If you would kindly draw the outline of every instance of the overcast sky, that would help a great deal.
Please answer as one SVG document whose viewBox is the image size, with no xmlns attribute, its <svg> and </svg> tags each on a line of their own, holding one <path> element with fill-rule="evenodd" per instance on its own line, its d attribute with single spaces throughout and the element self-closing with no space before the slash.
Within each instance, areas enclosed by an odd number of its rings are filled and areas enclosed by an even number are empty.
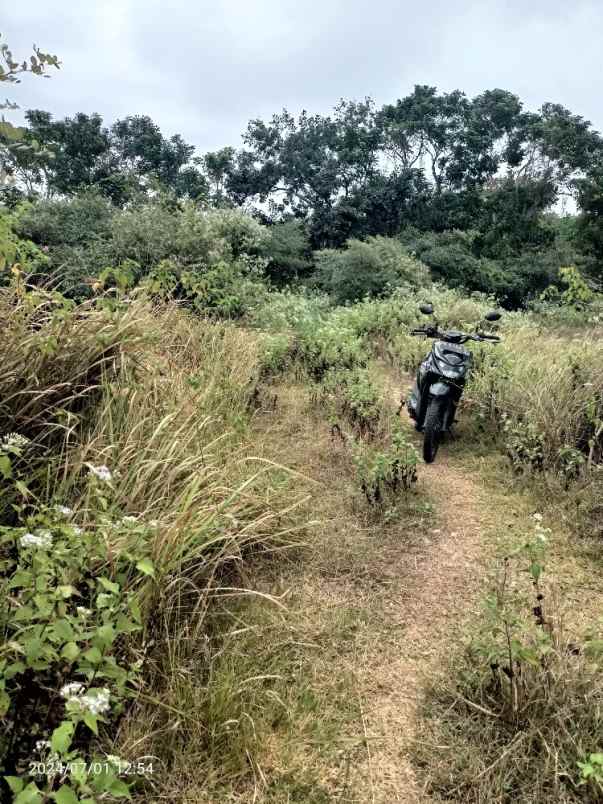
<svg viewBox="0 0 603 804">
<path fill-rule="evenodd" d="M 370 94 L 380 104 L 408 94 L 416 83 L 434 85 L 445 91 L 459 88 L 471 96 L 495 86 L 517 93 L 528 108 L 536 109 L 545 101 L 559 102 L 592 121 L 597 129 L 603 129 L 602 57 L 603 5 L 600 0 L 455 0 L 269 0 L 72 0 L 26 0 L 3 10 L 0 28 L 16 56 L 29 55 L 32 43 L 59 56 L 64 67 L 49 80 L 27 77 L 16 87 L 7 87 L 9 97 L 25 108 L 41 108 L 63 117 L 80 111 L 101 113 L 107 123 L 130 114 L 149 114 L 167 136 L 179 132 L 202 152 L 226 145 L 238 145 L 249 118 L 267 117 L 285 107 L 293 111 L 327 112 L 340 98 L 361 99 Z M 17 123 L 20 114 L 9 112 L 9 119 Z"/>
</svg>

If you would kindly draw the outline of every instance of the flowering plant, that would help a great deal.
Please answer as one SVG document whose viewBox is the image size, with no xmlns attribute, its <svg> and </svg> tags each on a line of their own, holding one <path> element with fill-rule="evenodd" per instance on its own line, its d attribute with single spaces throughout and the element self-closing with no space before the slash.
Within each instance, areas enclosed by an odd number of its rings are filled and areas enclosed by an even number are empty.
<svg viewBox="0 0 603 804">
<path fill-rule="evenodd" d="M 129 785 L 115 774 L 105 762 L 102 774 L 73 773 L 73 767 L 85 768 L 91 752 L 91 742 L 99 732 L 99 727 L 122 712 L 126 701 L 138 690 L 142 660 L 133 641 L 125 637 L 141 630 L 142 619 L 138 599 L 140 580 L 154 573 L 150 559 L 141 556 L 134 538 L 140 535 L 132 517 L 124 517 L 118 525 L 133 536 L 118 549 L 109 548 L 106 522 L 83 528 L 74 524 L 72 510 L 60 504 L 31 513 L 21 512 L 22 525 L 0 528 L 0 629 L 6 637 L 0 649 L 0 772 L 15 795 L 14 802 L 76 801 L 129 795 Z M 43 764 L 49 771 L 43 779 L 26 764 L 40 757 L 40 751 L 50 751 L 54 762 Z M 91 482 L 109 483 L 104 471 Z"/>
</svg>

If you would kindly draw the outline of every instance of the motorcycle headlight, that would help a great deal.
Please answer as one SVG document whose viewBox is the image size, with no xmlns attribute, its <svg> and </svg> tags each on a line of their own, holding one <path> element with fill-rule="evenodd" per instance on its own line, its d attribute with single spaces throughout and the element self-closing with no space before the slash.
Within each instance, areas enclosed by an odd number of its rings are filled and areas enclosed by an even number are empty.
<svg viewBox="0 0 603 804">
<path fill-rule="evenodd" d="M 453 379 L 457 378 L 462 375 L 462 370 L 454 368 L 446 367 L 441 367 L 441 372 L 445 377 Z"/>
</svg>

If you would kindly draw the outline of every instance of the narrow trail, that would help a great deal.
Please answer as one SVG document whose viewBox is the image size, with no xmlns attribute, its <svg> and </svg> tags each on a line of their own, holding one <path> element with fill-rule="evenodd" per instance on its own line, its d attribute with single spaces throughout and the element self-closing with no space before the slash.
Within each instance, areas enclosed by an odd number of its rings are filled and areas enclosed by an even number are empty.
<svg viewBox="0 0 603 804">
<path fill-rule="evenodd" d="M 419 787 L 408 753 L 410 745 L 417 735 L 417 714 L 424 680 L 433 678 L 444 669 L 446 659 L 462 634 L 464 622 L 478 611 L 483 574 L 480 568 L 485 560 L 483 530 L 490 522 L 483 489 L 475 475 L 467 471 L 458 460 L 449 456 L 445 448 L 439 452 L 436 464 L 420 466 L 419 490 L 434 502 L 438 522 L 424 548 L 413 555 L 411 562 L 402 554 L 398 561 L 399 583 L 397 593 L 390 596 L 386 613 L 395 639 L 371 646 L 362 658 L 361 679 L 370 749 L 365 771 L 370 787 L 369 801 L 379 804 L 389 802 L 423 802 L 428 800 Z M 394 404 L 398 404 L 400 383 L 386 375 L 384 385 Z M 402 379 L 402 388 L 410 382 Z"/>
<path fill-rule="evenodd" d="M 353 466 L 346 448 L 334 440 L 322 413 L 309 410 L 307 390 L 294 383 L 277 386 L 278 411 L 259 418 L 257 439 L 263 441 L 265 458 L 287 458 L 288 465 L 310 479 L 311 515 L 321 523 L 304 558 L 279 571 L 278 578 L 268 574 L 260 588 L 267 592 L 294 589 L 288 610 L 299 641 L 311 646 L 303 657 L 319 693 L 323 689 L 320 725 L 338 716 L 342 705 L 327 691 L 352 678 L 345 700 L 351 712 L 338 738 L 341 748 L 336 752 L 320 751 L 305 733 L 306 724 L 316 721 L 316 711 L 293 719 L 284 743 L 275 742 L 264 766 L 264 773 L 285 773 L 278 760 L 284 745 L 296 745 L 288 761 L 289 773 L 294 760 L 310 775 L 326 797 L 289 798 L 289 781 L 283 798 L 267 796 L 265 803 L 297 800 L 338 802 L 342 804 L 415 804 L 429 802 L 413 767 L 412 749 L 421 732 L 420 707 L 425 683 L 446 670 L 449 657 L 462 650 L 467 641 L 468 626 L 477 622 L 481 608 L 485 571 L 496 549 L 492 531 L 500 523 L 501 505 L 510 518 L 522 507 L 521 500 L 490 490 L 473 462 L 470 467 L 453 445 L 443 445 L 433 466 L 420 465 L 417 493 L 402 501 L 398 517 L 371 517 L 359 506 Z M 385 397 L 397 408 L 401 390 L 405 393 L 410 382 L 381 365 L 375 369 Z M 402 416 L 418 448 L 421 441 L 404 412 Z M 325 745 L 332 746 L 333 736 L 328 736 Z"/>
</svg>

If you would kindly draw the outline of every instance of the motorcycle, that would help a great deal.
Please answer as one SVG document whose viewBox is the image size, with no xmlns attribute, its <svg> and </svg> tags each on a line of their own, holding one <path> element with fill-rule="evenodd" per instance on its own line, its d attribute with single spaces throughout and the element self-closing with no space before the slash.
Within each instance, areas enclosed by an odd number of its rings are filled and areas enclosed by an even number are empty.
<svg viewBox="0 0 603 804">
<path fill-rule="evenodd" d="M 411 330 L 412 335 L 423 335 L 434 339 L 431 350 L 418 368 L 416 380 L 407 403 L 408 413 L 415 422 L 416 429 L 424 434 L 423 449 L 423 457 L 426 463 L 432 463 L 435 459 L 443 434 L 449 432 L 455 420 L 456 411 L 465 385 L 472 361 L 472 353 L 463 346 L 468 341 L 501 341 L 499 336 L 477 331 L 473 333 L 466 333 L 456 330 L 441 331 L 436 320 L 434 324 Z M 498 321 L 501 317 L 500 312 L 492 311 L 485 315 L 485 320 L 490 322 Z M 432 304 L 422 304 L 419 309 L 425 315 L 434 315 Z"/>
</svg>

